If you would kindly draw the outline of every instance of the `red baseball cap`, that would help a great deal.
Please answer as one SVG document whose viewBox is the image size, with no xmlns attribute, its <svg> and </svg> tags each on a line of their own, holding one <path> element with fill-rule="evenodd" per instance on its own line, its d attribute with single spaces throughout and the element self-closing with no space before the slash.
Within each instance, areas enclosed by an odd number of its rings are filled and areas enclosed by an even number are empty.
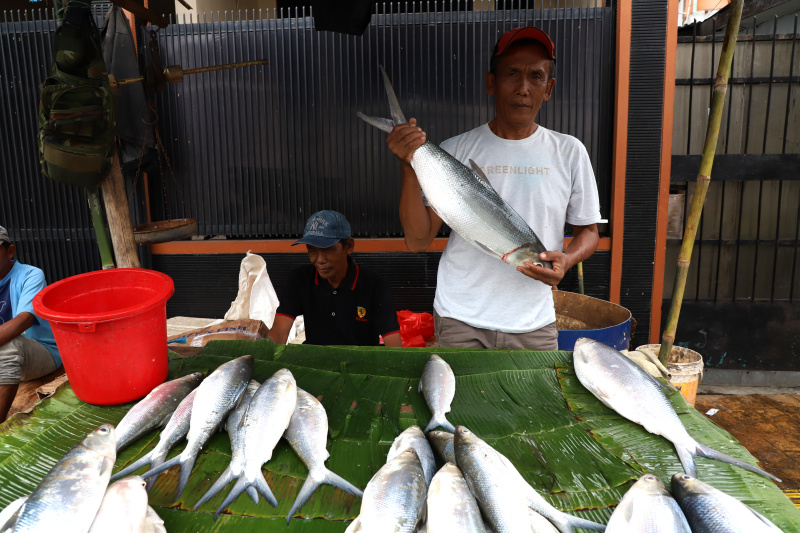
<svg viewBox="0 0 800 533">
<path fill-rule="evenodd" d="M 513 43 L 521 39 L 532 39 L 542 44 L 547 51 L 549 59 L 556 60 L 554 48 L 554 44 L 550 37 L 543 31 L 534 27 L 522 27 L 512 29 L 505 32 L 496 43 L 492 56 L 502 55 L 508 48 Z"/>
</svg>

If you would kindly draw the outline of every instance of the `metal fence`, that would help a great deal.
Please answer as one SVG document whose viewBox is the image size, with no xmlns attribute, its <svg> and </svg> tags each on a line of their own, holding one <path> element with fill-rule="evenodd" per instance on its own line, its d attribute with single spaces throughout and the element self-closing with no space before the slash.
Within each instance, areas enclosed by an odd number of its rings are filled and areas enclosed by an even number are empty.
<svg viewBox="0 0 800 533">
<path fill-rule="evenodd" d="M 141 221 L 149 208 L 153 220 L 196 216 L 200 235 L 221 235 L 227 238 L 284 238 L 298 236 L 309 213 L 322 208 L 339 209 L 350 219 L 357 237 L 392 237 L 402 235 L 398 218 L 399 166 L 385 145 L 385 134 L 358 120 L 356 112 L 388 117 L 388 107 L 378 66 L 385 66 L 407 116 L 416 117 L 435 143 L 487 121 L 492 115 L 492 103 L 483 88 L 489 53 L 500 32 L 521 25 L 539 25 L 555 39 L 558 59 L 556 92 L 540 113 L 541 125 L 578 137 L 588 149 L 598 181 L 603 216 L 609 215 L 615 27 L 614 5 L 576 0 L 551 9 L 538 2 L 480 3 L 443 9 L 427 2 L 379 4 L 363 37 L 314 30 L 311 11 L 212 13 L 198 19 L 177 21 L 155 34 L 164 65 L 180 64 L 184 69 L 267 58 L 270 64 L 192 75 L 157 94 L 158 129 L 164 148 L 161 168 L 149 171 L 147 199 L 140 181 L 131 203 L 134 219 Z M 39 171 L 36 141 L 39 86 L 49 72 L 52 59 L 51 42 L 55 24 L 48 13 L 5 13 L 0 19 L 0 218 L 20 245 L 20 259 L 42 266 L 51 281 L 101 267 L 83 191 L 45 179 Z M 139 35 L 140 46 L 150 45 L 149 32 Z M 129 190 L 134 176 L 127 176 Z"/>
<path fill-rule="evenodd" d="M 686 300 L 721 302 L 741 301 L 795 302 L 800 298 L 800 176 L 800 51 L 798 47 L 798 21 L 795 15 L 793 34 L 743 35 L 737 41 L 710 185 L 694 250 L 685 295 Z M 679 37 L 674 122 L 671 214 L 680 222 L 690 204 L 702 149 L 712 88 L 721 46 L 721 36 Z M 678 222 L 668 241 L 665 299 L 670 297 L 683 226 Z"/>
</svg>

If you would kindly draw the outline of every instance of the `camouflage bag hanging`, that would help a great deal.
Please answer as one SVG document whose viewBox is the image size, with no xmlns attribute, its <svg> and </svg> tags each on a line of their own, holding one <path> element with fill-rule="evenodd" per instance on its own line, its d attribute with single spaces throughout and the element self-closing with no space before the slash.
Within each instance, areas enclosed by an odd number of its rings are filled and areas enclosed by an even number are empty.
<svg viewBox="0 0 800 533">
<path fill-rule="evenodd" d="M 54 37 L 55 58 L 50 75 L 43 84 L 40 93 L 38 141 L 42 173 L 53 180 L 92 189 L 97 187 L 110 170 L 114 154 L 115 127 L 113 98 L 110 91 L 97 28 L 90 11 L 82 7 L 68 7 Z"/>
</svg>

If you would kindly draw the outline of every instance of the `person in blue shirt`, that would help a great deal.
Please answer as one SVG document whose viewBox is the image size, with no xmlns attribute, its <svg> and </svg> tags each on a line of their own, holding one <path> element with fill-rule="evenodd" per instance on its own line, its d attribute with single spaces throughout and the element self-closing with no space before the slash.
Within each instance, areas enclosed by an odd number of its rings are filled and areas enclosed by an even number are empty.
<svg viewBox="0 0 800 533">
<path fill-rule="evenodd" d="M 14 259 L 17 247 L 11 242 L 7 230 L 0 226 L 0 422 L 4 421 L 12 404 L 20 382 L 39 378 L 52 372 L 61 366 L 61 359 L 49 323 L 35 315 L 33 308 L 33 299 L 46 285 L 44 273 L 38 268 L 20 263 Z"/>
</svg>

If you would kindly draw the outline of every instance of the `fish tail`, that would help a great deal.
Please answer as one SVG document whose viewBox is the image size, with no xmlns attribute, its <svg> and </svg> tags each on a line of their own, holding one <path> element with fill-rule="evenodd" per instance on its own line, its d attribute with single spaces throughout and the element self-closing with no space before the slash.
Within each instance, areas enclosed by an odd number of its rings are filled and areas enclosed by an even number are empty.
<svg viewBox="0 0 800 533">
<path fill-rule="evenodd" d="M 777 482 L 781 482 L 781 479 L 761 469 L 746 462 L 713 449 L 700 443 L 697 443 L 696 454 L 702 457 L 713 459 L 734 465 L 744 469 L 761 475 L 769 478 Z M 695 478 L 697 476 L 693 474 L 688 474 Z"/>
<path fill-rule="evenodd" d="M 184 490 L 189 480 L 190 475 L 196 460 L 196 455 L 187 456 L 184 460 L 179 461 L 180 467 L 180 473 L 174 501 L 176 502 Z"/>
<path fill-rule="evenodd" d="M 363 492 L 345 479 L 324 467 L 310 471 L 303 485 L 300 490 L 290 511 L 287 516 L 287 526 L 291 519 L 307 501 L 320 485 L 327 484 L 335 487 L 351 495 L 358 497 L 363 497 Z"/>
<path fill-rule="evenodd" d="M 263 474 L 259 469 L 259 473 L 255 477 L 253 483 L 258 491 L 258 492 L 262 494 L 268 503 L 270 503 L 274 507 L 278 507 L 278 502 L 271 490 L 266 480 L 263 476 Z"/>
<path fill-rule="evenodd" d="M 695 451 L 689 447 L 675 444 L 675 447 L 684 471 L 687 475 L 696 478 Z"/>
<path fill-rule="evenodd" d="M 220 513 L 225 509 L 242 494 L 249 485 L 248 481 L 243 477 L 239 477 L 233 487 L 217 510 L 214 515 L 214 520 L 216 520 Z"/>
<path fill-rule="evenodd" d="M 146 480 L 165 471 L 173 466 L 180 464 L 180 455 L 177 455 L 168 461 L 164 462 L 156 467 L 152 467 L 146 472 L 141 475 L 142 478 Z"/>
<path fill-rule="evenodd" d="M 444 428 L 451 433 L 455 433 L 455 427 L 447 420 L 445 416 L 438 417 L 434 416 L 429 423 L 425 429 L 423 433 L 427 434 L 430 431 L 440 426 Z"/>
<path fill-rule="evenodd" d="M 387 97 L 389 101 L 391 114 L 395 124 L 407 123 L 407 121 L 400 107 L 399 102 L 394 92 L 393 87 L 382 65 L 379 66 L 384 80 Z"/>
<path fill-rule="evenodd" d="M 385 132 L 390 133 L 394 127 L 395 123 L 388 119 L 379 117 L 373 117 L 365 115 L 362 113 L 357 111 L 356 113 L 359 118 L 371 125 Z"/>
<path fill-rule="evenodd" d="M 233 479 L 233 473 L 229 465 L 226 469 L 209 489 L 193 507 L 196 510 L 199 506 L 208 501 L 218 493 Z"/>
<path fill-rule="evenodd" d="M 258 492 L 253 486 L 249 486 L 245 491 L 250 497 L 252 501 L 257 505 L 259 501 L 259 497 Z"/>
<path fill-rule="evenodd" d="M 159 453 L 153 455 L 150 462 L 150 468 L 152 469 L 157 467 L 164 463 L 169 450 L 166 448 L 163 452 L 159 451 Z M 152 489 L 156 482 L 159 474 L 155 474 L 154 476 L 149 478 L 145 480 L 146 484 L 146 491 L 148 492 Z M 154 448 L 153 452 L 157 451 Z"/>
<path fill-rule="evenodd" d="M 147 464 L 152 465 L 153 451 L 156 450 L 152 450 L 144 456 L 115 474 L 110 478 L 109 482 L 115 481 L 129 474 L 134 472 L 143 466 Z"/>
</svg>

